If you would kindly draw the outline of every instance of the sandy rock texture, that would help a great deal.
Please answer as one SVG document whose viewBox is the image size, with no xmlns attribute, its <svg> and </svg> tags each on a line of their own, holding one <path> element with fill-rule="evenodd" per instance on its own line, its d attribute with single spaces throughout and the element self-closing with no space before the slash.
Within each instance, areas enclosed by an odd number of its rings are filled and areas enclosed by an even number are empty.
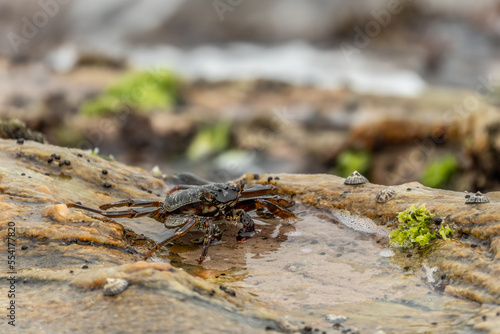
<svg viewBox="0 0 500 334">
<path fill-rule="evenodd" d="M 472 327 L 498 334 L 499 319 L 500 285 L 497 280 L 500 273 L 499 247 L 500 241 L 500 192 L 492 192 L 485 194 L 491 203 L 477 204 L 465 204 L 467 193 L 442 190 L 425 187 L 416 182 L 408 183 L 390 187 L 369 183 L 353 186 L 344 185 L 345 179 L 333 175 L 263 174 L 255 181 L 255 175 L 249 175 L 244 176 L 250 182 L 275 185 L 280 192 L 289 194 L 302 203 L 323 210 L 345 213 L 337 216 L 340 222 L 362 230 L 376 232 L 381 228 L 395 229 L 398 225 L 397 214 L 413 204 L 425 204 L 428 209 L 442 220 L 441 224 L 447 224 L 455 230 L 452 240 L 448 242 L 441 240 L 436 241 L 423 254 L 423 264 L 430 268 L 438 268 L 431 273 L 430 281 L 434 284 L 435 288 L 456 296 L 471 299 L 484 304 L 490 304 L 483 313 L 491 316 L 477 317 L 478 323 L 474 323 Z M 389 188 L 397 193 L 389 202 L 379 203 L 375 199 L 380 191 Z M 402 255 L 401 266 L 413 266 L 415 260 L 406 261 Z"/>
<path fill-rule="evenodd" d="M 79 210 L 68 209 L 64 203 L 78 201 L 91 205 L 131 197 L 160 198 L 167 188 L 164 182 L 143 170 L 107 160 L 80 150 L 63 148 L 29 141 L 19 144 L 14 140 L 2 140 L 0 145 L 0 252 L 6 255 L 9 248 L 14 250 L 15 262 L 9 269 L 3 260 L 1 280 L 13 279 L 15 298 L 7 298 L 9 286 L 1 286 L 2 306 L 15 299 L 16 307 L 15 329 L 25 333 L 50 333 L 68 330 L 75 332 L 197 332 L 201 333 L 228 332 L 238 329 L 246 333 L 280 332 L 284 333 L 299 332 L 307 326 L 269 310 L 247 293 L 207 282 L 169 264 L 142 260 L 142 254 L 154 243 L 135 233 L 133 224 L 127 228 L 110 219 L 87 214 Z M 126 280 L 129 285 L 124 291 L 113 296 L 106 296 L 102 290 L 108 278 Z M 146 233 L 163 227 L 156 221 L 147 218 L 137 222 L 137 231 Z M 11 328 L 5 320 L 1 322 L 2 331 Z"/>
</svg>

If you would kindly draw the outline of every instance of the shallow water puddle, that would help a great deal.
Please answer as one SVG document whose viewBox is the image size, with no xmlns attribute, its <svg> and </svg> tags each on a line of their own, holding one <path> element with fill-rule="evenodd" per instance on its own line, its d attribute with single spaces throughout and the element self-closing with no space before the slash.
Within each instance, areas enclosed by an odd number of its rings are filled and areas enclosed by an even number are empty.
<svg viewBox="0 0 500 334">
<path fill-rule="evenodd" d="M 231 287 L 242 288 L 253 294 L 260 300 L 274 306 L 277 311 L 306 319 L 314 324 L 343 323 L 348 327 L 356 327 L 361 330 L 374 330 L 374 326 L 385 331 L 408 332 L 471 332 L 463 323 L 477 312 L 479 305 L 473 302 L 459 299 L 434 291 L 428 283 L 424 269 L 418 270 L 414 273 L 406 271 L 398 265 L 391 262 L 393 252 L 388 249 L 388 237 L 357 231 L 334 222 L 326 215 L 310 214 L 296 220 L 293 224 L 295 228 L 283 233 L 288 238 L 281 243 L 277 250 L 258 254 L 250 250 L 246 255 L 246 276 L 240 281 L 229 283 Z M 270 240 L 282 236 L 282 225 L 280 222 L 268 236 Z"/>
</svg>

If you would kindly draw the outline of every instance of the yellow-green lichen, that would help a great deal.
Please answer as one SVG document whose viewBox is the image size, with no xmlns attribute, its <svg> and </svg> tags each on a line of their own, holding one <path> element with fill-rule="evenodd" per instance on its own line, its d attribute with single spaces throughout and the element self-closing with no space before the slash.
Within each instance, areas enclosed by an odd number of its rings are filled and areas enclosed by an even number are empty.
<svg viewBox="0 0 500 334">
<path fill-rule="evenodd" d="M 436 233 L 437 228 L 433 227 L 433 218 L 435 215 L 429 212 L 423 204 L 419 208 L 414 204 L 402 212 L 398 213 L 398 220 L 400 223 L 398 230 L 393 230 L 390 234 L 391 239 L 390 244 L 396 243 L 408 248 L 413 248 L 417 243 L 421 246 L 425 246 L 431 241 L 437 238 Z M 442 225 L 437 232 L 438 232 L 442 239 L 449 240 L 449 237 L 455 232 L 447 225 Z"/>
</svg>

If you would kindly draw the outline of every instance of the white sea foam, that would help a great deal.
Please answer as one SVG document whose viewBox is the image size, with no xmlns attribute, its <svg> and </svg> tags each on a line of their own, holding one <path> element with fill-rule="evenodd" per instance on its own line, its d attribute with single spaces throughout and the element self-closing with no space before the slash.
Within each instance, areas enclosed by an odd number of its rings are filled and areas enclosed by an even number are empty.
<svg viewBox="0 0 500 334">
<path fill-rule="evenodd" d="M 354 215 L 346 211 L 335 210 L 331 211 L 332 216 L 342 224 L 357 231 L 380 235 L 387 237 L 389 236 L 389 231 L 387 228 L 377 225 L 369 218 L 357 215 Z"/>
</svg>

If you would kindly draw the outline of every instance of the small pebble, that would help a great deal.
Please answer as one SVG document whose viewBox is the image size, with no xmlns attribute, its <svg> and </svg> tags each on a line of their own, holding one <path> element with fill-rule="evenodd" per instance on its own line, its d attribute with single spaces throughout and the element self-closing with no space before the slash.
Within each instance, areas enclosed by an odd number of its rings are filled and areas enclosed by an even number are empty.
<svg viewBox="0 0 500 334">
<path fill-rule="evenodd" d="M 58 204 L 48 208 L 43 214 L 44 217 L 51 217 L 57 221 L 60 222 L 65 222 L 67 217 L 70 213 L 69 210 L 65 204 Z"/>
<path fill-rule="evenodd" d="M 109 172 L 105 169 L 103 169 L 102 172 L 102 174 L 107 175 L 108 173 Z"/>
<path fill-rule="evenodd" d="M 24 138 L 18 138 L 17 140 L 17 144 L 24 144 Z"/>
<path fill-rule="evenodd" d="M 327 322 L 332 323 L 337 323 L 339 324 L 345 322 L 348 318 L 347 316 L 341 315 L 330 314 L 325 316 L 324 317 L 324 318 Z"/>
<path fill-rule="evenodd" d="M 88 269 L 89 268 L 88 265 L 84 265 L 83 264 L 82 269 Z"/>
<path fill-rule="evenodd" d="M 21 248 L 21 250 L 25 250 L 29 248 L 27 245 L 23 245 Z"/>
<path fill-rule="evenodd" d="M 272 176 L 268 177 L 267 182 L 270 182 L 274 179 L 271 177 Z"/>
<path fill-rule="evenodd" d="M 52 155 L 51 153 L 51 157 L 55 159 L 56 160 L 60 160 L 61 158 L 61 156 L 57 154 L 53 153 Z"/>
<path fill-rule="evenodd" d="M 465 195 L 465 198 L 470 198 L 470 195 Z"/>
<path fill-rule="evenodd" d="M 274 180 L 280 180 L 280 178 L 279 177 L 275 177 Z"/>
<path fill-rule="evenodd" d="M 485 315 L 483 315 L 482 318 L 483 321 L 486 321 L 487 320 L 487 316 Z"/>
<path fill-rule="evenodd" d="M 434 217 L 433 220 L 436 224 L 441 224 L 442 222 L 442 218 L 438 217 Z"/>
<path fill-rule="evenodd" d="M 25 173 L 21 173 L 21 176 L 25 176 L 26 174 Z"/>
<path fill-rule="evenodd" d="M 73 274 L 75 272 L 72 270 L 70 270 L 70 273 Z"/>
<path fill-rule="evenodd" d="M 151 194 L 153 192 L 151 190 L 147 190 L 147 192 Z"/>
<path fill-rule="evenodd" d="M 110 188 L 113 186 L 108 182 L 106 182 L 102 185 L 106 188 Z"/>
<path fill-rule="evenodd" d="M 50 173 L 43 173 L 45 174 L 43 175 L 50 176 Z"/>
<path fill-rule="evenodd" d="M 258 180 L 259 178 L 259 174 L 253 174 L 253 176 L 254 180 Z"/>
<path fill-rule="evenodd" d="M 79 153 L 78 155 L 77 153 L 77 157 L 83 157 L 83 155 Z"/>
</svg>

